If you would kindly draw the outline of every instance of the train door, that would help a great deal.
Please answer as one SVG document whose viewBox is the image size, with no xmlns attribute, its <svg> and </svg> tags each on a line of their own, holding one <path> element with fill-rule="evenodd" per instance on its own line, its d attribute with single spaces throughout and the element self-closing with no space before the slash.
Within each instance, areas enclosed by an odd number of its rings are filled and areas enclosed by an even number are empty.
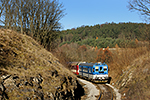
<svg viewBox="0 0 150 100">
<path fill-rule="evenodd" d="M 83 77 L 83 66 L 79 66 L 79 75 Z"/>
</svg>

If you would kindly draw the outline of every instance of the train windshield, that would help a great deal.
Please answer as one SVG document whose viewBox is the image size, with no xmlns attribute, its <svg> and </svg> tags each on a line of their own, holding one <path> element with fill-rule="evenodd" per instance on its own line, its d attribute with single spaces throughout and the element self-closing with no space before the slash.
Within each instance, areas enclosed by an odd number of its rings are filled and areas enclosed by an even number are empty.
<svg viewBox="0 0 150 100">
<path fill-rule="evenodd" d="M 101 72 L 103 70 L 101 66 L 100 69 Z"/>
<path fill-rule="evenodd" d="M 96 69 L 96 72 L 98 72 L 98 69 Z"/>
<path fill-rule="evenodd" d="M 94 68 L 96 69 L 96 72 L 98 72 L 98 67 Z"/>
<path fill-rule="evenodd" d="M 107 67 L 105 65 L 104 67 L 104 71 L 107 71 Z"/>
</svg>

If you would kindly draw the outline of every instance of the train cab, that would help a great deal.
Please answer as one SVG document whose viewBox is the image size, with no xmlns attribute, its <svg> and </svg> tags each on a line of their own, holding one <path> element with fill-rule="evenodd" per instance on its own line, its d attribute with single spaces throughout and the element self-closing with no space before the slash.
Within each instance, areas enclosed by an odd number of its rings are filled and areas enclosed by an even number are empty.
<svg viewBox="0 0 150 100">
<path fill-rule="evenodd" d="M 85 77 L 89 79 L 89 80 L 98 81 L 103 81 L 108 80 L 108 66 L 104 63 L 80 63 L 79 66 L 79 74 L 81 77 Z"/>
</svg>

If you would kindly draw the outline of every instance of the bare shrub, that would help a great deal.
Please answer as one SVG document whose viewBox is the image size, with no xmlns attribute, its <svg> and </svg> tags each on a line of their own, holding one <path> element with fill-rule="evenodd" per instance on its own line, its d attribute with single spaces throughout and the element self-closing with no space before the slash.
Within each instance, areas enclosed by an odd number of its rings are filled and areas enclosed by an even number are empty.
<svg viewBox="0 0 150 100">
<path fill-rule="evenodd" d="M 88 50 L 87 49 L 85 45 L 80 46 L 78 49 L 84 51 Z"/>
<path fill-rule="evenodd" d="M 52 53 L 59 59 L 62 64 L 64 64 L 68 62 L 78 62 L 83 61 L 90 62 L 94 62 L 94 59 L 95 61 L 97 51 L 93 50 L 92 51 L 92 47 L 88 47 L 85 45 L 80 46 L 76 43 L 73 43 L 69 44 L 65 44 L 55 50 L 56 51 Z"/>
<path fill-rule="evenodd" d="M 111 77 L 116 77 L 114 81 L 116 81 L 117 77 L 118 77 L 123 74 L 123 71 L 127 69 L 127 66 L 132 65 L 133 61 L 138 58 L 139 58 L 143 55 L 147 54 L 148 52 L 147 47 L 137 47 L 135 48 L 116 48 L 116 52 L 113 52 L 112 57 L 112 62 L 109 62 L 109 66 L 110 72 Z"/>
<path fill-rule="evenodd" d="M 107 63 L 112 61 L 112 54 L 110 50 L 108 49 L 110 48 L 106 48 L 104 51 L 101 47 L 101 50 L 100 48 L 97 54 L 96 62 L 103 62 Z"/>
</svg>

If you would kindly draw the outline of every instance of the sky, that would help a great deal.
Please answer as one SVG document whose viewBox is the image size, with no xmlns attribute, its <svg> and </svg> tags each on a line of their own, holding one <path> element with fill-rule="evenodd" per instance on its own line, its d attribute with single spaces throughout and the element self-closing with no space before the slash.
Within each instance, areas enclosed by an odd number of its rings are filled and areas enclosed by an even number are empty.
<svg viewBox="0 0 150 100">
<path fill-rule="evenodd" d="M 81 27 L 82 25 L 89 26 L 93 26 L 99 24 L 103 24 L 107 22 L 110 23 L 114 22 L 115 23 L 123 22 L 128 23 L 126 22 L 139 23 L 143 23 L 143 21 L 138 13 L 139 12 L 132 12 L 127 8 L 129 0 L 59 0 L 60 3 L 62 3 L 65 9 L 65 11 L 63 11 L 67 14 L 60 20 L 60 22 L 63 28 L 62 30 L 65 30 L 73 28 Z"/>
</svg>

